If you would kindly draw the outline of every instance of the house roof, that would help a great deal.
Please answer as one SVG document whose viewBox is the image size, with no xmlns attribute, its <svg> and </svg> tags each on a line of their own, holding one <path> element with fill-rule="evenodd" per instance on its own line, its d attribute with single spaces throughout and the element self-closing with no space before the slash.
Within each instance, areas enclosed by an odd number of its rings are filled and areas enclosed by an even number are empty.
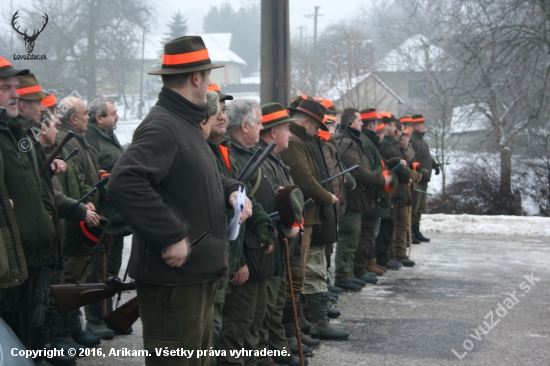
<svg viewBox="0 0 550 366">
<path fill-rule="evenodd" d="M 325 93 L 327 98 L 334 101 L 339 100 L 341 96 L 352 90 L 365 80 L 371 76 L 391 94 L 397 99 L 400 104 L 405 102 L 392 90 L 376 75 L 370 72 L 356 77 L 349 79 L 341 80 L 332 88 L 326 93 Z"/>
<path fill-rule="evenodd" d="M 476 104 L 469 104 L 453 108 L 450 130 L 451 134 L 457 134 L 465 132 L 473 132 L 486 130 L 490 128 L 489 120 L 485 114 L 478 108 Z M 487 106 L 482 103 L 479 107 L 486 108 Z"/>
<path fill-rule="evenodd" d="M 403 72 L 412 71 L 418 72 L 425 71 L 428 67 L 428 63 L 433 63 L 445 56 L 445 52 L 440 48 L 430 43 L 427 38 L 420 34 L 416 34 L 405 41 L 397 48 L 388 53 L 383 59 L 376 63 L 375 70 L 380 71 L 392 72 L 405 71 Z"/>
<path fill-rule="evenodd" d="M 202 38 L 208 50 L 210 58 L 213 63 L 227 63 L 232 62 L 240 65 L 245 66 L 246 62 L 239 56 L 229 49 L 231 43 L 232 33 L 202 33 L 204 34 L 199 34 Z M 145 43 L 145 59 L 159 59 L 163 48 L 163 41 L 164 36 L 160 35 L 147 35 Z"/>
</svg>

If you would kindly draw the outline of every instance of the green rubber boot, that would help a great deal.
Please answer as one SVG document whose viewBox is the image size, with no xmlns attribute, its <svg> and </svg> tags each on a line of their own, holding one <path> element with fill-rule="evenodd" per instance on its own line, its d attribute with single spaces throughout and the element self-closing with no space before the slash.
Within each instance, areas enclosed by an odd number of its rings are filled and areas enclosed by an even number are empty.
<svg viewBox="0 0 550 366">
<path fill-rule="evenodd" d="M 325 303 L 322 297 L 322 293 L 316 293 L 318 294 L 305 295 L 310 309 L 311 317 L 311 323 L 310 336 L 324 340 L 344 340 L 349 338 L 350 333 L 347 331 L 332 327 L 329 326 L 326 316 Z"/>
</svg>

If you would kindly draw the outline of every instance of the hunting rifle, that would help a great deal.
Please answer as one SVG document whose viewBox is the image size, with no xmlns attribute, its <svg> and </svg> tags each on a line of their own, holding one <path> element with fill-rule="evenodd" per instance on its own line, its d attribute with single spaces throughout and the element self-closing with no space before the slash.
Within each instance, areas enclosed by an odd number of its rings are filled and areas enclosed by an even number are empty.
<svg viewBox="0 0 550 366">
<path fill-rule="evenodd" d="M 67 142 L 75 136 L 75 135 L 72 131 L 68 131 L 67 135 L 65 136 L 51 154 L 40 168 L 39 172 L 41 176 L 47 169 L 48 169 L 53 161 L 58 155 L 61 150 Z"/>
<path fill-rule="evenodd" d="M 277 145 L 273 142 L 271 142 L 257 159 L 256 161 L 252 162 L 252 159 L 257 155 L 256 151 L 245 167 L 237 179 L 237 181 L 247 184 L 250 179 L 260 166 L 267 158 L 275 147 Z"/>
<path fill-rule="evenodd" d="M 75 310 L 83 306 L 112 297 L 119 292 L 133 290 L 136 288 L 135 281 L 123 282 L 113 277 L 109 277 L 105 283 L 77 284 L 50 285 L 60 313 L 65 313 L 71 310 Z"/>
</svg>

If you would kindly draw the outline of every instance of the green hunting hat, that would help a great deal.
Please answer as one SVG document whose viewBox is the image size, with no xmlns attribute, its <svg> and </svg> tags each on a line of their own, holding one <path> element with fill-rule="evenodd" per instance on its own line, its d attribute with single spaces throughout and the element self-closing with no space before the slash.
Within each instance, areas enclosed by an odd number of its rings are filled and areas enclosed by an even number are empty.
<svg viewBox="0 0 550 366">
<path fill-rule="evenodd" d="M 0 56 L 0 78 L 6 78 L 14 76 L 20 76 L 29 74 L 29 70 L 27 69 L 18 69 L 14 68 L 10 62 L 4 58 Z"/>
<path fill-rule="evenodd" d="M 280 221 L 283 232 L 287 237 L 291 235 L 292 228 L 303 224 L 303 214 L 304 198 L 301 191 L 297 185 L 288 185 L 277 191 L 275 198 L 275 210 L 279 213 Z"/>
<path fill-rule="evenodd" d="M 366 123 L 370 122 L 375 121 L 378 119 L 378 114 L 376 109 L 374 108 L 367 108 L 369 109 L 364 109 L 359 112 L 362 122 Z"/>
<path fill-rule="evenodd" d="M 320 129 L 328 132 L 328 127 L 323 123 L 325 115 L 327 114 L 327 110 L 324 106 L 317 102 L 312 100 L 304 100 L 299 103 L 298 107 L 294 108 L 287 108 L 290 110 L 296 112 L 300 112 L 308 115 L 320 122 Z"/>
<path fill-rule="evenodd" d="M 162 57 L 162 65 L 160 69 L 154 70 L 147 73 L 151 75 L 179 74 L 212 69 L 226 66 L 225 65 L 212 63 L 207 49 L 204 42 L 200 36 L 185 36 L 170 41 L 164 45 L 164 51 Z"/>
<path fill-rule="evenodd" d="M 280 124 L 285 123 L 296 121 L 296 119 L 290 118 L 288 112 L 281 104 L 277 103 L 268 103 L 261 106 L 262 116 L 262 125 L 264 130 L 268 129 Z"/>
<path fill-rule="evenodd" d="M 425 121 L 425 120 L 422 114 L 411 115 L 412 121 L 412 123 L 424 123 Z"/>
<path fill-rule="evenodd" d="M 38 100 L 42 101 L 41 100 L 47 96 L 43 93 L 42 88 L 33 74 L 31 73 L 22 76 L 18 76 L 18 80 L 19 84 L 18 90 L 19 98 L 32 101 Z"/>
</svg>

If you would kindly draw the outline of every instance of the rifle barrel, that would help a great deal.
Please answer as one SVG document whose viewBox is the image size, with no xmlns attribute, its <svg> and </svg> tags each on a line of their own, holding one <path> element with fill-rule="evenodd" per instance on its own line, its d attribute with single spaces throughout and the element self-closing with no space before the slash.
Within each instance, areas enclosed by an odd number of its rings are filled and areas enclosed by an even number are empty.
<svg viewBox="0 0 550 366">
<path fill-rule="evenodd" d="M 57 156 L 61 150 L 68 141 L 75 136 L 73 132 L 72 131 L 68 131 L 68 133 L 58 145 L 40 168 L 39 172 L 41 176 L 46 170 L 47 170 L 53 161 Z"/>
<path fill-rule="evenodd" d="M 350 141 L 349 145 L 347 147 L 341 155 L 337 161 L 335 165 L 336 168 L 342 160 L 344 156 L 351 147 L 353 145 L 353 141 Z"/>
<path fill-rule="evenodd" d="M 356 165 L 352 167 L 340 172 L 340 173 L 334 175 L 320 182 L 322 184 L 323 184 L 341 176 L 348 172 L 349 172 L 359 167 Z"/>
<path fill-rule="evenodd" d="M 241 180 L 245 173 L 246 174 L 251 165 L 260 154 L 263 149 L 262 147 L 258 147 L 250 159 L 245 166 L 241 172 L 241 173 L 237 179 L 237 181 L 241 181 Z"/>
<path fill-rule="evenodd" d="M 275 142 L 271 142 L 268 146 L 264 151 L 257 159 L 253 164 L 251 164 L 248 170 L 245 175 L 241 174 L 241 179 L 237 180 L 241 182 L 247 184 L 250 179 L 255 172 L 256 172 L 258 168 L 267 158 L 276 145 Z"/>
</svg>

